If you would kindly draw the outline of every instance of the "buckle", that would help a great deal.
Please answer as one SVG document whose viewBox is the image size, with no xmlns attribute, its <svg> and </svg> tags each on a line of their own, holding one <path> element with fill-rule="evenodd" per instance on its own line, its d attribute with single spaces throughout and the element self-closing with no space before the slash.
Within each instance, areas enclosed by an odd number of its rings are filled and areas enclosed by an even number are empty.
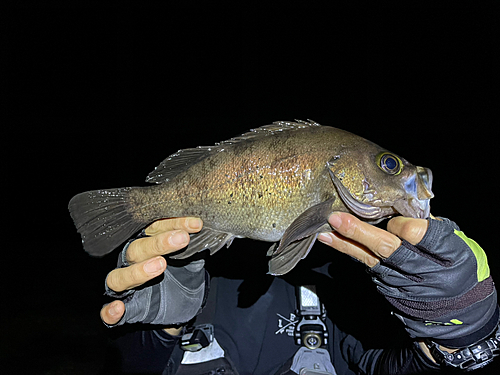
<svg viewBox="0 0 500 375">
<path fill-rule="evenodd" d="M 214 339 L 214 329 L 212 324 L 204 324 L 200 325 L 197 325 L 190 328 L 188 330 L 181 338 L 181 348 L 185 351 L 195 352 L 209 346 Z"/>
<path fill-rule="evenodd" d="M 296 325 L 294 333 L 295 340 L 297 345 L 303 345 L 309 349 L 316 349 L 327 344 L 328 342 L 328 331 L 324 321 L 326 318 L 326 312 L 322 303 L 321 304 L 316 294 L 316 288 L 312 285 L 297 287 L 298 309 L 297 314 L 300 320 Z"/>
</svg>

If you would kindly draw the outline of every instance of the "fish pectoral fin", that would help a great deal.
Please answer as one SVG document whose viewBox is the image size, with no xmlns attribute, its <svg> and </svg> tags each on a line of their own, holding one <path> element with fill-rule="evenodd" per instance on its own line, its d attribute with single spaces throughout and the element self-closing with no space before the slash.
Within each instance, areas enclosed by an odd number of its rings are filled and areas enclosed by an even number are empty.
<svg viewBox="0 0 500 375">
<path fill-rule="evenodd" d="M 332 212 L 332 206 L 335 200 L 335 196 L 333 198 L 313 206 L 304 211 L 301 215 L 298 216 L 286 230 L 282 238 L 278 247 L 275 251 L 277 255 L 293 242 L 304 238 L 316 233 L 319 233 L 319 229 L 328 223 L 328 217 Z"/>
<path fill-rule="evenodd" d="M 272 258 L 269 263 L 269 273 L 275 275 L 280 275 L 288 272 L 295 267 L 298 262 L 306 257 L 313 245 L 319 233 L 329 229 L 328 221 L 328 216 L 332 211 L 332 207 L 335 197 L 326 201 L 310 207 L 292 222 L 285 232 L 277 248 L 274 244 L 269 251 L 268 256 L 273 249 Z"/>
<path fill-rule="evenodd" d="M 190 244 L 182 251 L 174 255 L 170 256 L 170 258 L 177 259 L 185 259 L 193 255 L 198 252 L 209 249 L 211 255 L 218 251 L 225 245 L 229 246 L 235 237 L 232 233 L 229 233 L 215 230 L 204 226 L 203 229 L 198 233 L 190 234 Z"/>
<path fill-rule="evenodd" d="M 276 253 L 269 262 L 269 274 L 276 276 L 285 274 L 294 268 L 298 262 L 306 257 L 314 244 L 319 233 L 314 234 L 301 240 L 293 242 L 283 249 L 282 249 L 280 253 Z"/>
</svg>

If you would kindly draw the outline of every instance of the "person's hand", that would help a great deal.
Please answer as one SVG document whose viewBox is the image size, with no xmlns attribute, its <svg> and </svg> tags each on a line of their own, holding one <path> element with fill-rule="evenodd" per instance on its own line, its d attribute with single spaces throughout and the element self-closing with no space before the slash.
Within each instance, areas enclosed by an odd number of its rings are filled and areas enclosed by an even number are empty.
<svg viewBox="0 0 500 375">
<path fill-rule="evenodd" d="M 172 280 L 172 275 L 180 272 L 194 274 L 200 272 L 200 264 L 195 265 L 194 269 L 174 267 L 167 267 L 166 259 L 162 256 L 179 250 L 188 245 L 189 241 L 189 233 L 195 233 L 200 231 L 203 225 L 200 218 L 183 218 L 167 219 L 156 221 L 144 230 L 147 237 L 139 238 L 130 243 L 120 255 L 119 267 L 109 273 L 106 279 L 107 294 L 121 298 L 125 297 L 125 301 L 116 300 L 101 309 L 101 318 L 109 327 L 123 322 L 122 318 L 128 309 L 133 310 L 133 316 L 129 316 L 128 322 L 137 321 L 142 312 L 136 310 L 145 308 L 140 302 L 139 297 L 152 292 L 159 292 L 159 288 L 150 287 L 134 292 L 136 288 L 164 273 L 165 277 L 158 283 L 165 283 Z M 204 283 L 204 269 L 202 274 L 198 278 L 202 277 Z"/>
<path fill-rule="evenodd" d="M 402 217 L 395 217 L 388 222 L 387 231 L 366 223 L 347 213 L 333 213 L 328 220 L 335 232 L 321 234 L 318 239 L 332 247 L 355 258 L 368 266 L 378 289 L 398 311 L 397 315 L 403 322 L 412 337 L 422 339 L 429 338 L 443 346 L 453 348 L 465 347 L 491 334 L 498 324 L 498 308 L 496 291 L 490 273 L 485 253 L 477 243 L 466 237 L 456 224 L 447 219 L 418 219 Z"/>
<path fill-rule="evenodd" d="M 350 214 L 344 213 L 334 213 L 329 218 L 329 223 L 336 231 L 320 234 L 318 240 L 360 261 L 371 268 L 378 264 L 381 260 L 390 257 L 400 246 L 402 242 L 402 238 L 414 245 L 421 241 L 427 231 L 428 225 L 428 221 L 424 219 L 415 219 L 399 216 L 392 219 L 388 222 L 386 231 L 362 221 Z"/>
</svg>

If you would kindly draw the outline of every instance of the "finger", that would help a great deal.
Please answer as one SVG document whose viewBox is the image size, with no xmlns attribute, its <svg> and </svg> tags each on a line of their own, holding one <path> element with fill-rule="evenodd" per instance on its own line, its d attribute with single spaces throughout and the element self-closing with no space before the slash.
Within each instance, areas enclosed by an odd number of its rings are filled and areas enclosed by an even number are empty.
<svg viewBox="0 0 500 375">
<path fill-rule="evenodd" d="M 109 325 L 113 325 L 118 323 L 124 315 L 125 310 L 125 306 L 123 302 L 118 300 L 104 306 L 101 310 L 100 314 L 102 321 Z"/>
<path fill-rule="evenodd" d="M 380 259 L 371 252 L 368 248 L 341 235 L 337 232 L 325 232 L 327 233 L 322 233 L 318 236 L 318 240 L 333 248 L 354 258 L 363 263 L 371 268 L 372 267 L 379 263 Z"/>
<path fill-rule="evenodd" d="M 122 291 L 134 288 L 143 284 L 164 272 L 166 268 L 166 262 L 164 258 L 160 256 L 138 263 L 137 263 L 127 267 L 115 269 L 109 273 L 106 279 L 107 286 L 112 290 L 116 292 L 122 292 Z"/>
<path fill-rule="evenodd" d="M 167 254 L 181 249 L 188 245 L 190 238 L 188 233 L 183 230 L 175 230 L 173 231 L 163 232 L 151 237 L 146 237 L 133 241 L 129 246 L 126 252 L 126 257 L 129 264 L 137 263 L 151 258 L 155 256 Z"/>
<path fill-rule="evenodd" d="M 390 220 L 387 225 L 387 230 L 397 236 L 405 240 L 414 245 L 420 242 L 423 238 L 428 228 L 428 221 L 424 219 L 419 219 L 399 216 Z"/>
<path fill-rule="evenodd" d="M 350 239 L 364 246 L 380 258 L 387 258 L 401 245 L 401 241 L 398 237 L 391 233 L 362 221 L 350 214 L 341 212 L 342 213 L 333 213 L 328 220 L 331 226 L 338 232 L 345 237 Z"/>
<path fill-rule="evenodd" d="M 199 218 L 193 217 L 183 217 L 179 218 L 174 218 L 158 220 L 154 222 L 145 229 L 145 233 L 150 236 L 153 236 L 160 233 L 175 230 L 183 230 L 189 233 L 196 233 L 200 231 L 203 225 L 203 221 Z"/>
</svg>

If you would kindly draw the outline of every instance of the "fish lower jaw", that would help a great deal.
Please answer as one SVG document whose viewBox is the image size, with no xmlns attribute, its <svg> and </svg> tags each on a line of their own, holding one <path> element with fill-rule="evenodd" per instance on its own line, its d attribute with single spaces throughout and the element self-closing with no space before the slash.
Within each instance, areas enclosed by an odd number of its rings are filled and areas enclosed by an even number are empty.
<svg viewBox="0 0 500 375">
<path fill-rule="evenodd" d="M 402 200 L 395 202 L 393 206 L 396 211 L 403 216 L 415 218 L 426 219 L 430 216 L 430 204 L 429 200 L 422 200 L 411 198 L 407 200 Z"/>
</svg>

